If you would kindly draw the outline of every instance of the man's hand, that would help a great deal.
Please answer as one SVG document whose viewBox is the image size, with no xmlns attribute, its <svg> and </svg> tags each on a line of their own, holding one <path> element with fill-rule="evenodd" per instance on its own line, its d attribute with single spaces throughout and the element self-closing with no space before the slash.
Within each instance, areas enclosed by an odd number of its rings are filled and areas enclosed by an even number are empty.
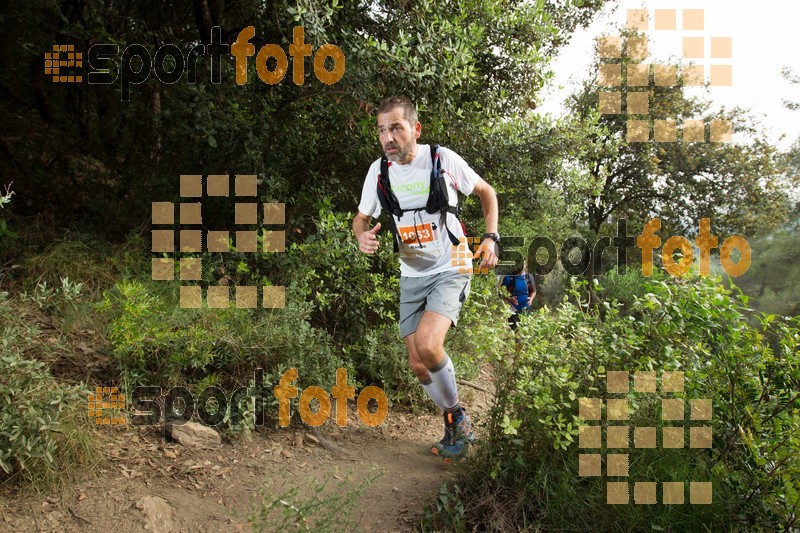
<svg viewBox="0 0 800 533">
<path fill-rule="evenodd" d="M 380 222 L 370 230 L 362 232 L 358 237 L 359 247 L 360 251 L 367 254 L 374 254 L 379 249 L 379 241 L 376 236 L 377 232 L 380 230 L 381 224 Z"/>
<path fill-rule="evenodd" d="M 498 262 L 498 258 L 495 253 L 496 243 L 492 238 L 486 238 L 481 244 L 479 249 L 476 253 L 476 256 L 482 256 L 482 260 L 479 266 L 480 269 L 484 269 L 494 268 Z"/>
</svg>

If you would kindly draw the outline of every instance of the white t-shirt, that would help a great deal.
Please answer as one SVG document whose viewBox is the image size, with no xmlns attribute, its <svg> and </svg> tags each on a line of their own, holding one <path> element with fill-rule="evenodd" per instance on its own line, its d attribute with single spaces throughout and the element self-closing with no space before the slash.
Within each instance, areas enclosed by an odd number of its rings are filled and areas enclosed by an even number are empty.
<svg viewBox="0 0 800 533">
<path fill-rule="evenodd" d="M 458 271 L 461 267 L 452 262 L 452 244 L 447 232 L 441 225 L 442 217 L 440 213 L 430 214 L 423 210 L 404 213 L 400 220 L 395 218 L 401 241 L 399 249 L 402 276 L 419 277 L 447 271 Z M 409 165 L 389 162 L 389 177 L 392 190 L 395 194 L 402 209 L 424 208 L 428 200 L 432 165 L 429 145 L 418 145 L 415 159 Z M 448 187 L 450 206 L 457 206 L 457 193 L 471 194 L 479 176 L 457 153 L 440 146 L 441 164 Z M 363 215 L 377 217 L 381 212 L 381 207 L 377 194 L 377 183 L 380 172 L 380 159 L 376 159 L 371 166 L 365 179 L 358 209 Z M 459 239 L 465 236 L 461 225 L 453 213 L 447 213 L 445 222 L 452 233 Z"/>
</svg>

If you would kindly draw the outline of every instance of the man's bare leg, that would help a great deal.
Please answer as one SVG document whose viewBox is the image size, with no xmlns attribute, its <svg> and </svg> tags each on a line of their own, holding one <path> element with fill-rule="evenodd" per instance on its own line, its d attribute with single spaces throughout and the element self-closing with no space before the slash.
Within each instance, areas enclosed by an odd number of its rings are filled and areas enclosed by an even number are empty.
<svg viewBox="0 0 800 533">
<path fill-rule="evenodd" d="M 459 403 L 455 374 L 452 362 L 444 350 L 444 340 L 451 323 L 450 319 L 437 313 L 425 311 L 415 332 L 405 338 L 406 345 L 409 355 L 409 363 L 412 371 L 417 377 L 428 394 L 445 414 L 445 437 L 433 446 L 432 452 L 448 456 L 461 456 L 466 443 L 458 444 L 452 439 L 459 438 L 456 434 L 455 425 L 459 425 L 459 430 L 470 443 L 473 439 L 470 419 L 463 411 Z"/>
<path fill-rule="evenodd" d="M 404 338 L 408 354 L 409 365 L 413 373 L 417 378 L 425 391 L 434 403 L 443 411 L 445 410 L 442 397 L 438 390 L 430 378 L 428 370 L 417 352 L 414 342 L 414 333 Z"/>
<path fill-rule="evenodd" d="M 427 371 L 429 377 L 438 390 L 442 397 L 444 410 L 452 410 L 458 406 L 458 398 L 456 382 L 452 364 L 444 349 L 444 343 L 446 335 L 452 323 L 450 319 L 443 315 L 425 310 L 421 318 L 414 335 L 413 344 L 419 359 Z"/>
</svg>

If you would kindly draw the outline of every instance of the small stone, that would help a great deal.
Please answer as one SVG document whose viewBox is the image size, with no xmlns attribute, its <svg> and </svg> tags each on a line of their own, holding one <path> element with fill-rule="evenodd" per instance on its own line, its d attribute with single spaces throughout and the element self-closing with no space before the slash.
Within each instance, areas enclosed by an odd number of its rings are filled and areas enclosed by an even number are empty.
<svg viewBox="0 0 800 533">
<path fill-rule="evenodd" d="M 283 450 L 282 449 L 281 454 L 283 457 L 288 459 L 292 457 L 292 453 L 287 450 Z"/>
<path fill-rule="evenodd" d="M 221 437 L 217 431 L 209 427 L 202 424 L 190 421 L 178 424 L 173 422 L 166 424 L 165 429 L 167 435 L 184 446 L 191 447 L 215 448 L 221 445 Z"/>
<path fill-rule="evenodd" d="M 167 449 L 165 449 L 164 452 L 164 456 L 171 459 L 175 459 L 178 457 L 177 456 L 174 451 Z"/>
<path fill-rule="evenodd" d="M 137 501 L 136 507 L 143 512 L 145 520 L 145 525 L 143 529 L 159 533 L 166 533 L 173 530 L 172 519 L 172 509 L 168 503 L 162 498 L 155 496 L 146 496 Z"/>
</svg>

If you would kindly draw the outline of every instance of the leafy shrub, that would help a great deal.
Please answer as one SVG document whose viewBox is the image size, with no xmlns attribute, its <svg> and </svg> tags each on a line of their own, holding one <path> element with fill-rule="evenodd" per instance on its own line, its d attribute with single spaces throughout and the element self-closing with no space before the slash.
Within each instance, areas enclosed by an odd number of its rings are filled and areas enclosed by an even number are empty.
<svg viewBox="0 0 800 533">
<path fill-rule="evenodd" d="M 67 278 L 60 278 L 60 286 L 48 286 L 46 281 L 37 283 L 34 289 L 31 293 L 23 292 L 20 296 L 23 301 L 29 301 L 35 303 L 40 310 L 47 311 L 54 309 L 59 309 L 62 315 L 67 308 L 75 309 L 77 304 L 82 298 L 81 292 L 84 284 L 72 282 Z"/>
<path fill-rule="evenodd" d="M 507 305 L 498 297 L 497 278 L 493 275 L 474 274 L 472 278 L 469 296 L 460 313 L 458 326 L 449 331 L 446 341 L 446 351 L 452 358 L 459 376 L 468 379 L 476 374 L 480 363 L 495 359 L 514 344 L 513 335 L 507 323 L 508 316 Z"/>
<path fill-rule="evenodd" d="M 615 300 L 623 305 L 625 309 L 629 308 L 637 298 L 643 297 L 646 292 L 645 279 L 642 275 L 640 270 L 629 268 L 623 275 L 615 268 L 600 277 L 600 283 L 597 287 L 602 287 L 600 298 L 601 301 L 611 302 Z"/>
<path fill-rule="evenodd" d="M 408 365 L 408 357 L 404 342 L 400 337 L 397 324 L 379 326 L 368 330 L 364 336 L 354 344 L 345 348 L 346 358 L 353 368 L 359 387 L 374 385 L 380 387 L 391 401 L 407 404 L 416 407 L 423 404 L 430 406 L 427 402 L 425 393 Z"/>
<path fill-rule="evenodd" d="M 119 366 L 123 378 L 135 382 L 145 379 L 171 386 L 179 383 L 183 373 L 196 369 L 202 372 L 214 358 L 213 323 L 201 323 L 203 310 L 180 309 L 176 301 L 155 292 L 140 281 L 124 281 L 116 284 L 114 290 L 106 292 L 99 309 L 109 320 L 107 336 L 113 347 L 113 355 Z"/>
<path fill-rule="evenodd" d="M 287 263 L 283 268 L 307 300 L 313 303 L 311 314 L 312 324 L 323 328 L 331 334 L 338 345 L 345 346 L 355 343 L 373 326 L 384 324 L 397 324 L 399 285 L 397 260 L 392 248 L 391 233 L 382 231 L 378 238 L 382 244 L 378 253 L 371 257 L 360 252 L 350 226 L 352 217 L 348 214 L 334 213 L 324 206 L 320 210 L 316 224 L 317 234 L 309 236 L 305 242 L 292 245 L 286 256 Z"/>
<path fill-rule="evenodd" d="M 800 379 L 800 318 L 780 322 L 772 315 L 760 317 L 758 329 L 747 325 L 746 298 L 723 287 L 718 279 L 664 278 L 642 280 L 642 295 L 631 294 L 629 308 L 615 300 L 603 302 L 599 310 L 578 296 L 585 289 L 573 286 L 574 302 L 566 301 L 552 314 L 546 309 L 522 319 L 519 330 L 522 349 L 499 354 L 494 361 L 498 391 L 484 442 L 459 485 L 467 512 L 462 518 L 438 514 L 430 522 L 438 528 L 514 529 L 514 524 L 532 524 L 541 529 L 637 529 L 647 525 L 662 529 L 693 530 L 711 527 L 722 530 L 781 529 L 795 527 L 800 503 L 800 414 L 797 409 Z M 664 506 L 606 505 L 605 479 L 578 476 L 578 397 L 606 398 L 605 374 L 607 370 L 647 371 L 682 370 L 685 374 L 685 391 L 668 397 L 690 399 L 711 398 L 714 418 L 709 422 L 685 424 L 713 426 L 713 448 L 701 449 L 682 449 L 631 450 L 628 481 L 712 481 L 714 502 L 710 505 Z M 631 391 L 627 396 L 632 412 L 628 426 L 661 426 L 661 395 Z M 604 288 L 597 284 L 594 292 L 602 294 Z M 591 453 L 606 453 L 606 448 Z"/>
<path fill-rule="evenodd" d="M 0 218 L 0 238 L 16 238 L 17 234 L 9 228 L 5 218 Z M 5 191 L 0 191 L 0 209 L 4 209 L 4 206 L 10 202 L 14 192 L 10 190 L 11 184 L 7 184 L 5 187 Z"/>
<path fill-rule="evenodd" d="M 309 322 L 310 304 L 299 298 L 294 287 L 287 288 L 286 308 L 273 310 L 225 309 L 183 309 L 179 306 L 176 287 L 137 281 L 124 281 L 106 293 L 98 309 L 107 322 L 107 335 L 122 378 L 129 386 L 152 385 L 167 387 L 185 385 L 197 392 L 210 385 L 220 386 L 230 391 L 252 382 L 256 368 L 263 368 L 265 384 L 275 383 L 288 368 L 297 368 L 299 375 L 297 386 L 302 388 L 312 385 L 330 387 L 335 381 L 336 369 L 342 365 L 333 352 L 330 337 L 322 330 L 312 327 Z M 230 428 L 234 433 L 246 428 Z"/>
<path fill-rule="evenodd" d="M 289 288 L 286 307 L 278 310 L 218 309 L 184 309 L 179 307 L 175 291 L 164 293 L 160 288 L 137 281 L 119 282 L 115 289 L 106 293 L 100 309 L 109 320 L 108 335 L 114 349 L 114 355 L 124 373 L 134 379 L 146 378 L 167 385 L 194 382 L 213 371 L 222 372 L 227 380 L 249 375 L 258 366 L 268 369 L 282 365 L 297 367 L 308 382 L 327 383 L 335 372 L 326 376 L 322 373 L 331 368 L 336 369 L 327 334 L 308 325 L 309 305 L 293 297 L 294 289 Z"/>
<path fill-rule="evenodd" d="M 44 364 L 29 358 L 28 353 L 37 353 L 52 343 L 45 343 L 40 330 L 29 322 L 18 301 L 9 300 L 6 292 L 0 292 L 0 478 L 12 476 L 16 479 L 35 483 L 50 484 L 57 483 L 79 463 L 88 462 L 90 443 L 85 419 L 86 397 L 80 387 L 64 385 L 54 379 Z"/>
<path fill-rule="evenodd" d="M 77 415 L 85 406 L 85 396 L 79 388 L 65 386 L 56 382 L 41 362 L 24 359 L 4 347 L 0 352 L 0 467 L 6 475 L 21 474 L 25 479 L 50 481 L 58 478 L 73 465 L 83 461 L 89 449 L 88 435 L 79 426 L 86 421 Z"/>
</svg>

